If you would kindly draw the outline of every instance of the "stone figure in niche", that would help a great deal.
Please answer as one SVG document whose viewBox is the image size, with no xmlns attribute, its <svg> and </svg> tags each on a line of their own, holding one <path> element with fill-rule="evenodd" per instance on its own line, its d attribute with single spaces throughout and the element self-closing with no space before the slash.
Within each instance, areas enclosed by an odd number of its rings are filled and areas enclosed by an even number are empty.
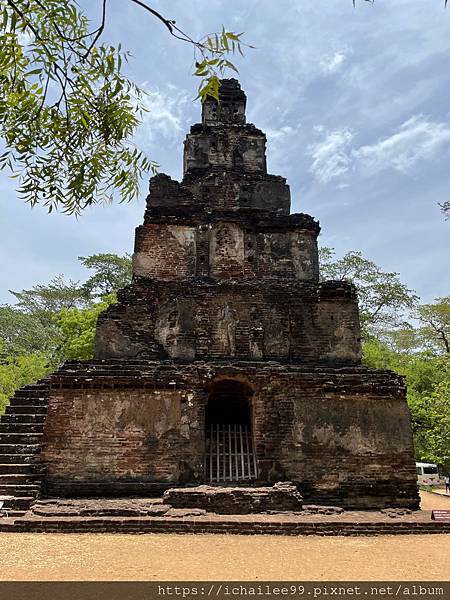
<svg viewBox="0 0 450 600">
<path fill-rule="evenodd" d="M 170 307 L 163 311 L 156 325 L 157 336 L 165 349 L 172 355 L 173 352 L 177 345 L 178 336 L 180 331 L 179 322 L 179 308 L 177 303 L 174 307 Z"/>
<path fill-rule="evenodd" d="M 217 228 L 216 234 L 216 242 L 217 254 L 223 257 L 228 257 L 231 245 L 233 241 L 233 237 L 232 233 L 227 225 L 222 225 Z"/>
<path fill-rule="evenodd" d="M 233 150 L 233 166 L 238 167 L 242 167 L 244 163 L 244 161 L 243 152 L 241 148 L 236 146 Z"/>
<path fill-rule="evenodd" d="M 257 359 L 263 358 L 263 331 L 262 320 L 260 315 L 260 311 L 256 308 L 252 308 L 250 315 L 249 347 L 249 352 L 251 357 Z"/>
<path fill-rule="evenodd" d="M 273 307 L 268 314 L 264 324 L 264 347 L 265 355 L 284 357 L 288 356 L 289 350 L 289 345 L 288 324 L 286 316 L 279 310 Z"/>
<path fill-rule="evenodd" d="M 236 350 L 236 345 L 235 341 L 236 333 L 236 327 L 238 323 L 237 312 L 233 309 L 227 303 L 221 310 L 219 314 L 219 319 L 218 328 L 219 336 L 226 354 L 230 356 L 235 356 Z"/>
</svg>

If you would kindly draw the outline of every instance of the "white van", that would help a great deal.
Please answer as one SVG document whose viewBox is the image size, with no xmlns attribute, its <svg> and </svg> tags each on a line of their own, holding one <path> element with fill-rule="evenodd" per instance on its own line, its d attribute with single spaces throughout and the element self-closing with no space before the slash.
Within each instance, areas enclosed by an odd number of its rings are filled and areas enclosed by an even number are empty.
<svg viewBox="0 0 450 600">
<path fill-rule="evenodd" d="M 441 483 L 438 469 L 437 464 L 416 462 L 416 468 L 418 480 L 418 483 L 424 485 L 438 485 Z"/>
</svg>

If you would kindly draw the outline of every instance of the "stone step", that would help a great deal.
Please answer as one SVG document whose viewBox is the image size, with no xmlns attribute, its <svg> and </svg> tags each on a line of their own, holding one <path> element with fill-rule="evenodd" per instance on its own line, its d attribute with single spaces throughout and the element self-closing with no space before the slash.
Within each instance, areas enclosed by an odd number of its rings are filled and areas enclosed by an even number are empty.
<svg viewBox="0 0 450 600">
<path fill-rule="evenodd" d="M 4 509 L 0 509 L 0 516 L 4 516 L 10 518 L 15 518 L 24 516 L 26 514 L 27 510 L 22 510 Z"/>
<path fill-rule="evenodd" d="M 48 385 L 39 383 L 35 384 L 32 384 L 24 386 L 18 390 L 18 392 L 25 393 L 29 392 L 34 391 L 40 392 L 49 394 L 48 393 L 49 389 Z"/>
<path fill-rule="evenodd" d="M 6 483 L 2 483 L 0 486 L 0 496 L 4 495 L 11 496 L 34 496 L 39 492 L 40 488 L 40 484 L 36 484 L 26 483 L 22 484 Z"/>
<path fill-rule="evenodd" d="M 44 425 L 46 419 L 46 415 L 42 414 L 5 414 L 0 417 L 0 423 L 9 423 L 13 424 L 30 423 Z"/>
<path fill-rule="evenodd" d="M 28 414 L 39 415 L 37 414 L 45 415 L 47 411 L 47 406 L 41 405 L 40 406 L 29 404 L 31 405 L 25 404 L 21 404 L 19 405 L 13 405 L 15 406 L 8 405 L 6 409 L 5 414 Z"/>
<path fill-rule="evenodd" d="M 36 460 L 37 454 L 26 454 L 8 453 L 6 454 L 0 454 L 0 463 L 4 465 L 7 464 L 34 464 Z"/>
<path fill-rule="evenodd" d="M 34 465 L 24 462 L 16 462 L 4 463 L 0 462 L 0 475 L 5 474 L 28 474 L 34 472 Z M 0 457 L 0 461 L 4 458 Z"/>
<path fill-rule="evenodd" d="M 338 522 L 334 521 L 282 522 L 276 520 L 252 521 L 235 519 L 229 520 L 222 519 L 204 520 L 198 517 L 160 518 L 148 517 L 43 517 L 30 514 L 18 519 L 11 525 L 0 522 L 0 531 L 78 533 L 86 532 L 111 533 L 191 533 L 258 535 L 296 535 L 345 536 L 433 534 L 450 534 L 450 523 L 432 521 L 420 522 L 366 522 L 356 521 Z"/>
<path fill-rule="evenodd" d="M 49 391 L 48 387 L 42 386 L 24 386 L 16 391 L 14 395 L 18 395 L 16 394 L 23 395 L 27 394 L 36 395 L 48 395 Z"/>
<path fill-rule="evenodd" d="M 3 503 L 2 510 L 14 510 L 27 511 L 30 507 L 34 501 L 35 496 L 33 495 L 11 496 L 13 495 L 0 495 L 0 504 Z"/>
<path fill-rule="evenodd" d="M 26 473 L 19 473 L 14 473 L 0 474 L 0 487 L 5 484 L 24 485 L 36 485 L 36 480 L 41 476 L 38 474 L 34 474 L 30 472 Z"/>
<path fill-rule="evenodd" d="M 33 514 L 47 517 L 76 516 L 87 516 L 104 517 L 119 516 L 130 517 L 153 516 L 161 516 L 171 511 L 171 507 L 163 503 L 161 498 L 86 498 L 68 499 L 60 498 L 56 499 L 52 498 L 40 498 L 33 504 Z M 200 515 L 206 512 L 195 509 L 187 511 L 190 514 Z"/>
<path fill-rule="evenodd" d="M 9 405 L 12 406 L 20 405 L 27 404 L 25 405 L 32 404 L 38 406 L 48 406 L 48 399 L 40 397 L 22 396 L 24 397 L 13 397 L 10 401 Z"/>
<path fill-rule="evenodd" d="M 3 421 L 0 421 L 0 435 L 7 433 L 42 433 L 43 429 L 43 424 L 31 422 L 13 423 L 3 423 Z"/>
<path fill-rule="evenodd" d="M 42 438 L 42 433 L 9 433 L 0 432 L 0 445 L 3 444 L 39 444 Z"/>
<path fill-rule="evenodd" d="M 8 462 L 1 459 L 5 455 L 14 455 L 18 456 L 35 454 L 39 453 L 41 447 L 40 444 L 20 444 L 2 443 L 0 440 L 0 462 Z"/>
</svg>

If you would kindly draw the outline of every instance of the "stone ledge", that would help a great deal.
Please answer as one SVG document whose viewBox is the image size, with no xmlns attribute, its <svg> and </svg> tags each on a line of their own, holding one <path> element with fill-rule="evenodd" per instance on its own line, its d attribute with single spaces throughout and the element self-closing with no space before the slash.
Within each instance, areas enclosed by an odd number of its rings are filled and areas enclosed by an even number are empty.
<svg viewBox="0 0 450 600">
<path fill-rule="evenodd" d="M 287 215 L 275 215 L 271 212 L 260 209 L 256 215 L 250 208 L 242 207 L 238 210 L 208 210 L 208 207 L 193 205 L 181 206 L 174 207 L 153 206 L 147 209 L 144 222 L 139 228 L 155 224 L 164 224 L 190 226 L 196 226 L 221 222 L 227 222 L 238 223 L 247 229 L 251 229 L 255 233 L 261 233 L 297 231 L 311 231 L 317 236 L 320 231 L 319 223 L 312 217 L 304 213 L 294 213 Z"/>
<path fill-rule="evenodd" d="M 216 487 L 205 485 L 189 488 L 172 488 L 166 491 L 163 496 L 163 502 L 175 508 L 196 508 L 219 514 L 235 515 L 261 513 L 277 510 L 278 512 L 289 511 L 302 511 L 302 497 L 295 485 L 290 482 L 279 482 L 272 486 L 256 487 Z"/>
<path fill-rule="evenodd" d="M 202 384 L 217 376 L 240 376 L 261 378 L 274 376 L 286 378 L 300 377 L 311 386 L 339 393 L 341 388 L 345 392 L 346 388 L 351 384 L 353 394 L 370 392 L 377 395 L 387 392 L 397 395 L 404 393 L 404 378 L 390 371 L 375 370 L 359 365 L 293 363 L 270 361 L 259 362 L 255 361 L 227 360 L 196 361 L 189 363 L 171 360 L 139 360 L 98 359 L 86 361 L 68 361 L 57 371 L 47 378 L 51 388 L 70 387 L 107 387 L 116 388 L 127 387 L 156 389 L 157 388 L 182 389 L 194 382 Z"/>
<path fill-rule="evenodd" d="M 427 520 L 417 522 L 412 520 L 392 521 L 338 521 L 336 517 L 332 520 L 318 519 L 306 521 L 294 520 L 282 521 L 271 516 L 258 520 L 246 520 L 242 517 L 222 517 L 214 519 L 210 515 L 193 517 L 171 518 L 158 517 L 126 518 L 86 518 L 65 517 L 31 518 L 27 516 L 14 519 L 0 519 L 0 532 L 31 533 L 127 533 L 132 534 L 155 533 L 178 533 L 187 534 L 202 533 L 206 534 L 271 535 L 301 535 L 346 536 L 433 534 L 450 533 L 450 523 L 441 523 Z"/>
</svg>

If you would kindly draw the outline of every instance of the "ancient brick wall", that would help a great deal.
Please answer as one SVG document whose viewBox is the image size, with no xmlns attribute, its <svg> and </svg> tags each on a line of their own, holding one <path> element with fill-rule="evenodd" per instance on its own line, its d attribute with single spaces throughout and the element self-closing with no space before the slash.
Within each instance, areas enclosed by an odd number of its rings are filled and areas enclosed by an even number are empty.
<svg viewBox="0 0 450 600">
<path fill-rule="evenodd" d="M 257 173 L 249 174 L 241 171 L 237 172 L 221 171 L 203 172 L 201 177 L 191 174 L 186 175 L 179 189 L 179 194 L 181 201 L 178 206 L 190 203 L 194 210 L 200 208 L 218 210 L 230 210 L 243 209 L 261 212 L 269 211 L 274 215 L 289 215 L 290 209 L 290 190 L 285 178 L 273 175 Z M 155 193 L 155 188 L 162 184 L 161 179 L 168 176 L 159 175 L 151 182 L 151 192 L 147 199 L 147 214 L 152 214 L 152 208 L 158 206 L 167 206 L 167 202 L 161 194 Z M 191 192 L 191 198 L 185 194 L 186 188 Z"/>
<path fill-rule="evenodd" d="M 266 135 L 253 125 L 246 125 L 235 129 L 215 127 L 209 128 L 193 126 L 185 141 L 184 164 L 184 171 L 198 173 L 213 168 L 239 168 L 246 172 L 264 173 L 266 169 L 266 159 L 265 155 Z"/>
<path fill-rule="evenodd" d="M 46 489 L 69 494 L 86 490 L 112 494 L 150 492 L 186 482 L 197 483 L 203 481 L 205 460 L 205 412 L 209 396 L 217 382 L 228 380 L 243 383 L 250 392 L 245 398 L 250 404 L 251 428 L 258 462 L 258 480 L 265 483 L 287 480 L 294 481 L 308 502 L 330 503 L 350 507 L 416 506 L 418 501 L 409 416 L 402 379 L 389 372 L 351 367 L 338 369 L 311 367 L 273 366 L 261 369 L 254 363 L 235 365 L 204 364 L 177 366 L 170 363 L 98 362 L 66 367 L 53 377 L 41 460 L 46 464 Z M 74 385 L 82 385 L 85 389 L 73 389 Z"/>
<path fill-rule="evenodd" d="M 351 507 L 366 508 L 377 506 L 417 506 L 417 489 L 409 411 L 405 401 L 403 386 L 391 375 L 359 372 L 351 375 L 322 373 L 316 372 L 302 377 L 285 376 L 278 380 L 272 379 L 269 386 L 255 392 L 253 400 L 254 429 L 262 479 L 276 481 L 283 479 L 296 481 L 303 495 L 317 501 Z"/>
<path fill-rule="evenodd" d="M 89 388 L 82 390 L 65 389 L 51 392 L 41 460 L 46 466 L 45 488 L 51 493 L 75 494 L 92 493 L 97 489 L 99 493 L 144 493 L 159 489 L 155 483 L 164 485 L 199 479 L 203 474 L 204 433 L 204 411 L 198 397 L 194 405 L 192 392 L 167 389 L 110 389 L 102 390 Z"/>
<path fill-rule="evenodd" d="M 196 252 L 195 229 L 190 226 L 162 224 L 154 224 L 149 226 L 140 226 L 136 231 L 135 251 L 133 257 L 133 273 L 137 276 L 142 277 L 166 279 L 181 279 L 195 274 Z"/>
<path fill-rule="evenodd" d="M 238 222 L 219 220 L 212 224 L 206 225 L 153 223 L 138 227 L 136 231 L 135 251 L 133 257 L 133 272 L 136 277 L 154 278 L 166 280 L 181 279 L 196 276 L 208 276 L 216 278 L 249 277 L 270 277 L 277 276 L 293 278 L 306 281 L 318 281 L 319 277 L 317 255 L 316 231 L 294 229 L 281 232 L 276 230 L 263 230 L 257 227 L 250 229 Z"/>
<path fill-rule="evenodd" d="M 267 280 L 263 287 L 258 280 L 223 281 L 220 286 L 204 280 L 191 280 L 189 287 L 182 282 L 153 282 L 151 286 L 135 284 L 119 295 L 120 304 L 112 307 L 100 317 L 97 330 L 96 353 L 97 358 L 110 358 L 116 356 L 159 358 L 169 357 L 185 360 L 216 358 L 265 359 L 293 362 L 317 362 L 354 363 L 360 361 L 360 334 L 357 308 L 352 287 L 345 283 L 325 284 L 319 285 L 287 280 L 282 282 Z"/>
<path fill-rule="evenodd" d="M 221 171 L 208 171 L 200 176 L 196 174 L 187 174 L 181 183 L 162 173 L 153 177 L 150 182 L 150 193 L 147 198 L 147 209 L 145 215 L 145 222 L 150 222 L 159 214 L 166 217 L 170 216 L 172 220 L 183 213 L 183 209 L 190 208 L 183 214 L 191 219 L 200 216 L 204 210 L 216 211 L 228 211 L 245 210 L 258 211 L 254 216 L 270 212 L 272 216 L 289 215 L 290 207 L 290 190 L 285 178 L 264 173 L 250 174 L 240 171 L 234 172 Z M 203 218 L 214 219 L 214 214 L 203 214 Z"/>
</svg>

